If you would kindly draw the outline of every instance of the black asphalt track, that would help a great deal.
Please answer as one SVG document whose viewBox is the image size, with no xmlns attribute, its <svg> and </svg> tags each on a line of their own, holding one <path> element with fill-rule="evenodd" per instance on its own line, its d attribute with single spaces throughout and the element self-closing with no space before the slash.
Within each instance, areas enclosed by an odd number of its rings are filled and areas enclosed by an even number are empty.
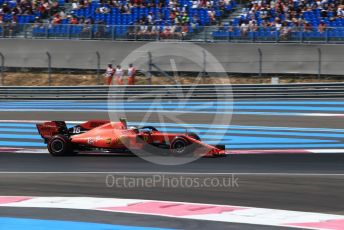
<svg viewBox="0 0 344 230">
<path fill-rule="evenodd" d="M 229 155 L 223 158 L 201 158 L 188 164 L 173 166 L 153 164 L 133 155 L 132 156 L 118 155 L 90 155 L 82 154 L 78 156 L 62 157 L 53 157 L 47 153 L 7 153 L 5 152 L 0 154 L 0 172 L 97 172 L 164 172 L 187 173 L 279 173 L 302 174 L 344 174 L 344 154 L 290 154 L 236 155 Z"/>
</svg>

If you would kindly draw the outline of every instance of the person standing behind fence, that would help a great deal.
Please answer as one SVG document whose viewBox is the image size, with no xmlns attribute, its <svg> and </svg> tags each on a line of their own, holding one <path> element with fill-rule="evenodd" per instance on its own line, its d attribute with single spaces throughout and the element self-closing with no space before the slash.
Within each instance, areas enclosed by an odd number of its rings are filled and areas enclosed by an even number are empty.
<svg viewBox="0 0 344 230">
<path fill-rule="evenodd" d="M 123 78 L 124 72 L 120 65 L 118 65 L 116 66 L 115 75 L 117 85 L 122 85 L 123 83 Z"/>
<path fill-rule="evenodd" d="M 112 64 L 108 64 L 108 66 L 104 75 L 105 77 L 105 84 L 110 85 L 112 84 L 113 77 L 115 72 L 114 67 L 113 69 Z"/>
<path fill-rule="evenodd" d="M 129 64 L 128 71 L 127 70 L 128 78 L 128 85 L 135 85 L 136 70 L 133 66 L 133 64 Z"/>
</svg>

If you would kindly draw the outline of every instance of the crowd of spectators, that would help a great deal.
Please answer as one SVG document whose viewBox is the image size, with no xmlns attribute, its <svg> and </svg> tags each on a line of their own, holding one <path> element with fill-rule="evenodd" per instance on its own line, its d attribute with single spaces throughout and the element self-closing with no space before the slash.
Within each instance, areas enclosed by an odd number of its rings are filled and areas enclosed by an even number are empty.
<svg viewBox="0 0 344 230">
<path fill-rule="evenodd" d="M 160 38 L 165 39 L 183 39 L 187 38 L 189 31 L 189 24 L 185 22 L 185 23 L 181 24 L 179 23 L 175 24 L 171 24 L 167 23 L 164 26 L 151 24 L 147 24 L 141 20 L 140 21 L 139 23 L 129 27 L 128 34 L 130 38 L 147 39 L 155 38 L 159 36 Z"/>
<path fill-rule="evenodd" d="M 89 30 L 91 25 L 126 25 L 125 33 L 132 37 L 141 38 L 147 38 L 159 36 L 163 38 L 185 38 L 190 34 L 199 30 L 200 26 L 209 25 L 218 25 L 219 31 L 239 32 L 242 37 L 248 36 L 249 33 L 264 30 L 275 32 L 282 38 L 287 38 L 292 32 L 316 32 L 323 35 L 329 27 L 344 27 L 344 0 L 251 0 L 243 10 L 240 16 L 224 26 L 221 18 L 232 9 L 233 0 L 101 0 L 97 1 L 87 0 L 0 0 L 0 26 L 9 30 L 13 30 L 16 24 L 34 23 L 36 27 L 43 27 L 47 25 L 76 25 L 83 26 L 83 31 Z M 102 31 L 96 33 L 105 33 L 105 27 Z"/>
<path fill-rule="evenodd" d="M 106 1 L 100 2 L 100 7 L 96 7 L 96 12 L 95 23 L 118 25 L 128 25 L 127 33 L 130 37 L 143 38 L 147 38 L 159 36 L 162 38 L 184 38 L 188 36 L 189 32 L 193 32 L 198 30 L 199 26 L 208 25 L 213 25 L 226 13 L 231 10 L 233 4 L 232 0 L 132 0 L 130 1 L 116 1 L 108 2 Z M 121 21 L 121 18 L 116 18 L 117 21 L 104 20 L 104 17 L 99 17 L 103 19 L 100 23 L 97 19 L 97 14 L 110 14 L 114 12 L 113 9 L 117 9 L 121 15 L 133 16 L 127 20 Z M 79 12 L 85 7 L 88 8 L 91 6 L 80 5 L 75 2 L 72 7 L 74 11 Z M 81 18 L 89 16 L 84 13 Z"/>
<path fill-rule="evenodd" d="M 159 35 L 163 38 L 181 38 L 186 36 L 191 31 L 197 30 L 200 26 L 217 24 L 226 13 L 232 9 L 233 0 L 102 0 L 98 1 L 84 0 L 73 0 L 69 1 L 53 0 L 0 0 L 0 24 L 17 24 L 34 23 L 36 27 L 43 27 L 47 25 L 80 25 L 85 26 L 94 24 L 101 25 L 124 25 L 128 26 L 128 33 L 133 33 L 137 36 L 146 36 L 146 37 Z M 126 16 L 131 16 L 128 20 L 123 20 Z"/>
<path fill-rule="evenodd" d="M 160 15 L 154 16 L 153 12 L 149 12 L 148 15 L 141 18 L 135 22 L 132 22 L 129 28 L 128 33 L 130 37 L 143 38 L 150 38 L 159 36 L 164 39 L 183 39 L 187 37 L 190 31 L 196 31 L 199 27 L 201 23 L 198 14 L 194 14 L 191 19 L 185 8 L 180 11 L 172 10 L 168 19 L 164 21 L 164 17 L 158 16 Z"/>
<path fill-rule="evenodd" d="M 30 16 L 34 16 L 43 20 L 50 20 L 51 16 L 61 14 L 59 15 L 63 16 L 64 12 L 63 8 L 61 8 L 58 1 L 47 1 L 43 0 L 39 1 L 25 0 L 0 0 L 0 13 L 1 23 L 18 23 L 18 16 L 25 15 Z M 33 20 L 29 21 L 33 23 Z"/>
<path fill-rule="evenodd" d="M 235 28 L 239 28 L 241 36 L 247 36 L 249 32 L 254 32 L 267 29 L 278 33 L 281 38 L 287 38 L 293 32 L 316 32 L 323 35 L 328 27 L 344 27 L 344 0 L 255 0 L 248 3 L 247 8 L 244 8 L 242 14 L 232 22 L 226 28 L 228 32 L 233 32 Z M 224 30 L 223 25 L 220 25 L 219 30 Z"/>
</svg>

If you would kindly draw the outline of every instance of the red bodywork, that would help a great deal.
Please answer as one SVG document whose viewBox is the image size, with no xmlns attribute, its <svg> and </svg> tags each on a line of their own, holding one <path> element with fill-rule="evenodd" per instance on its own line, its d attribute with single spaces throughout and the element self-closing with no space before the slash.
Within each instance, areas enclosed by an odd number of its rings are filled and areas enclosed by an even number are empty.
<svg viewBox="0 0 344 230">
<path fill-rule="evenodd" d="M 69 137 L 74 146 L 79 146 L 83 148 L 111 150 L 122 150 L 126 149 L 135 150 L 142 150 L 147 144 L 154 145 L 169 145 L 175 138 L 180 137 L 185 139 L 195 146 L 193 154 L 201 154 L 204 156 L 218 156 L 225 155 L 225 150 L 220 149 L 197 140 L 185 134 L 165 133 L 156 130 L 146 131 L 140 131 L 138 132 L 127 128 L 126 121 L 114 122 L 99 120 L 92 120 L 69 129 Z M 66 131 L 66 126 L 64 122 L 58 123 L 54 121 L 50 122 L 46 122 L 41 124 L 37 124 L 37 127 L 40 134 L 44 139 L 46 143 L 55 135 L 60 134 Z M 201 149 L 201 153 L 197 152 Z"/>
</svg>

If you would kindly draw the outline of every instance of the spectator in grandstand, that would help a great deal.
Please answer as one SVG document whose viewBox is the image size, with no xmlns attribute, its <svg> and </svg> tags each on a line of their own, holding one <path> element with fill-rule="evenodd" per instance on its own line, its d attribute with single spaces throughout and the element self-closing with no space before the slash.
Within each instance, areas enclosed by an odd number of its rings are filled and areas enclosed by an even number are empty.
<svg viewBox="0 0 344 230">
<path fill-rule="evenodd" d="M 163 30 L 161 34 L 161 37 L 166 39 L 167 38 L 171 38 L 172 34 L 172 30 L 171 32 L 172 27 L 167 23 L 169 22 L 166 22 Z"/>
<path fill-rule="evenodd" d="M 23 12 L 22 8 L 18 5 L 13 9 L 12 10 L 12 14 L 14 15 L 18 15 L 23 14 Z"/>
<path fill-rule="evenodd" d="M 199 14 L 194 14 L 192 17 L 190 24 L 193 30 L 195 30 L 199 27 L 200 23 L 200 19 L 198 15 Z"/>
<path fill-rule="evenodd" d="M 304 25 L 304 32 L 312 32 L 313 30 L 312 25 L 308 22 L 307 21 Z"/>
<path fill-rule="evenodd" d="M 82 30 L 81 35 L 89 36 L 91 28 L 92 20 L 90 19 L 85 19 L 84 21 Z"/>
<path fill-rule="evenodd" d="M 91 0 L 79 0 L 79 8 L 86 8 L 90 6 Z"/>
<path fill-rule="evenodd" d="M 136 25 L 135 25 L 132 23 L 130 23 L 130 26 L 129 24 L 127 32 L 128 38 L 134 38 L 137 34 L 138 30 L 137 32 L 136 27 L 137 29 Z"/>
<path fill-rule="evenodd" d="M 230 21 L 228 26 L 228 30 L 226 31 L 230 32 L 233 32 L 234 30 L 233 22 L 231 21 Z"/>
<path fill-rule="evenodd" d="M 123 80 L 124 72 L 120 65 L 117 65 L 116 68 L 115 73 L 116 83 L 117 85 L 121 85 L 123 84 Z"/>
<path fill-rule="evenodd" d="M 291 32 L 300 32 L 301 30 L 301 28 L 298 20 L 297 19 L 293 19 L 292 22 L 292 24 L 290 28 Z"/>
<path fill-rule="evenodd" d="M 147 15 L 147 20 L 148 24 L 153 24 L 154 20 L 153 22 L 154 19 L 153 12 L 149 12 L 148 17 Z"/>
<path fill-rule="evenodd" d="M 121 5 L 120 8 L 120 12 L 123 14 L 130 14 L 130 7 L 129 9 L 128 5 Z"/>
<path fill-rule="evenodd" d="M 283 22 L 281 29 L 280 38 L 283 39 L 287 39 L 290 34 L 291 30 L 291 29 L 288 24 L 287 22 Z"/>
<path fill-rule="evenodd" d="M 158 8 L 159 7 L 160 8 L 165 7 L 165 5 L 166 1 L 164 0 L 159 0 Z"/>
<path fill-rule="evenodd" d="M 128 85 L 135 85 L 136 69 L 132 66 L 134 65 L 130 63 L 128 67 L 127 76 L 128 74 Z"/>
<path fill-rule="evenodd" d="M 342 6 L 341 4 L 338 8 L 336 13 L 338 18 L 344 18 L 344 3 Z"/>
<path fill-rule="evenodd" d="M 323 9 L 322 8 L 320 15 L 322 19 L 323 17 L 323 19 L 328 17 L 328 13 L 327 10 Z"/>
<path fill-rule="evenodd" d="M 77 18 L 79 17 L 75 16 L 77 19 L 79 24 L 84 24 L 85 22 L 85 18 L 83 17 Z"/>
<path fill-rule="evenodd" d="M 210 7 L 209 6 L 208 15 L 210 19 L 210 21 L 212 25 L 216 24 L 216 15 L 214 10 Z"/>
<path fill-rule="evenodd" d="M 181 24 L 178 24 L 173 26 L 174 27 L 173 32 L 173 38 L 174 38 L 178 39 L 183 38 L 182 28 L 183 30 L 183 28 Z"/>
<path fill-rule="evenodd" d="M 141 37 L 145 36 L 146 34 L 147 36 L 148 30 L 148 26 L 146 22 L 142 19 L 141 19 L 139 23 L 138 31 L 137 35 Z"/>
<path fill-rule="evenodd" d="M 169 7 L 171 9 L 173 10 L 171 11 L 176 11 L 176 8 L 178 4 L 177 0 L 170 0 Z"/>
<path fill-rule="evenodd" d="M 7 3 L 4 3 L 2 6 L 1 10 L 0 8 L 0 14 L 10 14 L 11 12 L 11 10 Z"/>
<path fill-rule="evenodd" d="M 101 8 L 96 9 L 96 13 L 106 14 L 110 12 L 110 8 L 107 7 L 103 5 L 104 6 L 99 7 Z"/>
<path fill-rule="evenodd" d="M 320 33 L 324 33 L 326 29 L 326 25 L 324 21 L 321 21 L 318 27 L 318 32 Z"/>
<path fill-rule="evenodd" d="M 35 3 L 34 1 L 24 0 L 23 0 L 18 3 L 17 1 L 17 3 L 18 11 L 20 7 L 20 9 L 21 13 L 19 14 L 26 14 L 30 15 L 34 14 L 35 10 L 36 12 L 39 5 L 39 3 Z M 40 4 L 42 4 L 41 2 Z"/>
<path fill-rule="evenodd" d="M 255 20 L 251 20 L 249 23 L 249 31 L 254 32 L 258 31 L 258 27 Z"/>
<path fill-rule="evenodd" d="M 56 25 L 61 24 L 62 19 L 60 15 L 57 13 L 56 13 L 53 18 L 51 22 L 51 24 Z"/>
<path fill-rule="evenodd" d="M 187 12 L 183 12 L 185 13 L 183 14 L 181 23 L 184 24 L 185 23 L 189 23 L 189 17 Z"/>
<path fill-rule="evenodd" d="M 173 23 L 170 27 L 171 38 L 179 38 L 181 36 L 180 31 L 181 33 L 181 29 L 178 28 L 180 27 L 174 24 Z"/>
<path fill-rule="evenodd" d="M 105 84 L 110 85 L 112 84 L 113 77 L 115 72 L 114 67 L 113 69 L 112 64 L 108 64 L 107 68 L 104 74 L 105 80 Z"/>
<path fill-rule="evenodd" d="M 65 15 L 65 14 L 63 10 L 61 9 L 60 8 L 57 1 L 53 1 L 51 5 L 49 7 L 49 15 L 61 14 L 60 15 L 63 19 Z"/>
<path fill-rule="evenodd" d="M 190 8 L 195 9 L 199 8 L 200 1 L 194 0 L 192 2 L 192 7 Z"/>
<path fill-rule="evenodd" d="M 78 19 L 76 16 L 68 16 L 69 20 L 70 18 L 69 23 L 73 25 L 79 24 Z"/>
<path fill-rule="evenodd" d="M 182 38 L 185 39 L 189 32 L 189 27 L 187 23 L 184 23 L 183 27 L 182 28 Z"/>
<path fill-rule="evenodd" d="M 243 37 L 247 36 L 248 30 L 249 30 L 248 25 L 249 27 L 248 22 L 247 20 L 246 20 L 242 22 L 240 26 L 240 30 L 241 36 L 245 36 Z"/>
<path fill-rule="evenodd" d="M 79 9 L 79 4 L 77 0 L 74 0 L 72 3 L 72 10 L 76 10 Z"/>
<path fill-rule="evenodd" d="M 260 25 L 261 28 L 265 29 L 269 27 L 270 27 L 270 23 L 266 20 L 262 20 L 261 24 Z"/>
<path fill-rule="evenodd" d="M 183 15 L 179 12 L 176 12 L 176 17 L 174 18 L 174 22 L 172 19 L 172 22 L 176 23 L 174 24 L 178 24 L 182 23 L 183 19 Z"/>
<path fill-rule="evenodd" d="M 33 27 L 36 28 L 44 28 L 44 24 L 42 19 L 38 16 L 36 16 L 35 19 Z"/>
<path fill-rule="evenodd" d="M 223 25 L 221 20 L 218 24 L 218 29 L 216 30 L 223 32 L 225 31 L 225 27 Z"/>
<path fill-rule="evenodd" d="M 42 19 L 49 19 L 50 15 L 51 15 L 50 11 L 50 7 L 49 2 L 45 2 L 45 3 L 39 5 L 38 10 L 40 14 Z"/>
<path fill-rule="evenodd" d="M 152 24 L 149 28 L 148 32 L 148 36 L 152 37 L 156 37 L 159 33 L 159 26 L 153 25 Z"/>
<path fill-rule="evenodd" d="M 273 25 L 275 27 L 276 31 L 280 31 L 282 27 L 281 20 L 280 18 L 276 17 L 274 22 Z"/>
<path fill-rule="evenodd" d="M 99 38 L 103 38 L 105 35 L 105 25 L 104 21 L 98 21 L 97 24 L 99 25 L 97 30 L 96 31 L 94 35 L 95 35 L 95 37 Z"/>
</svg>

